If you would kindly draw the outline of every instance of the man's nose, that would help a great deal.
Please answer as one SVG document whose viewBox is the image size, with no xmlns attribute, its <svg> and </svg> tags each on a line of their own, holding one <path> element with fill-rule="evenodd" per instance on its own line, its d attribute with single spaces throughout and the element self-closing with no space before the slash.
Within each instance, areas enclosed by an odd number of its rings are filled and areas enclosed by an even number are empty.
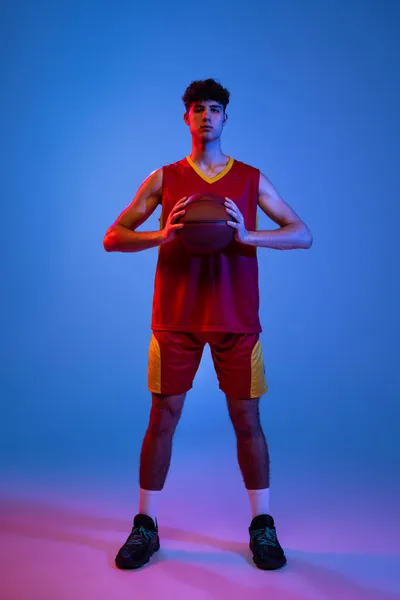
<svg viewBox="0 0 400 600">
<path fill-rule="evenodd" d="M 204 110 L 203 115 L 203 120 L 206 121 L 210 120 L 210 113 L 206 110 Z"/>
</svg>

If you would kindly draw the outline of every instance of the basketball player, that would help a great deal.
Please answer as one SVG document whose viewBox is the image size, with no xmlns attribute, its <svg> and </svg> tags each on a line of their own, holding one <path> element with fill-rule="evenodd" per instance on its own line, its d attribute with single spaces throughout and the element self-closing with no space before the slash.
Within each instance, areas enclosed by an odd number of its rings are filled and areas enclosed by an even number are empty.
<svg viewBox="0 0 400 600">
<path fill-rule="evenodd" d="M 155 281 L 149 356 L 148 381 L 152 399 L 150 418 L 140 457 L 140 496 L 138 513 L 134 518 L 132 531 L 116 557 L 116 565 L 122 569 L 135 569 L 145 564 L 159 547 L 157 504 L 169 470 L 173 435 L 180 417 L 186 394 L 191 387 L 202 356 L 204 345 L 209 344 L 220 387 L 226 396 L 227 406 L 237 440 L 237 456 L 252 511 L 252 520 L 249 528 L 250 546 L 255 564 L 261 569 L 278 569 L 286 563 L 286 558 L 278 540 L 274 521 L 269 508 L 269 453 L 259 414 L 259 399 L 267 390 L 260 337 L 257 247 L 285 250 L 311 247 L 312 236 L 307 226 L 280 196 L 269 180 L 257 169 L 224 154 L 221 149 L 220 138 L 228 118 L 226 111 L 230 93 L 213 79 L 192 82 L 184 93 L 185 121 L 193 138 L 190 156 L 155 171 L 143 182 L 131 204 L 123 211 L 105 235 L 104 246 L 107 251 L 136 252 L 160 246 Z M 225 251 L 218 254 L 193 257 L 184 249 L 177 234 L 188 197 L 193 194 L 212 192 L 225 198 L 229 225 L 236 231 L 234 239 Z M 146 221 L 160 203 L 161 207 L 160 231 L 136 232 L 137 228 Z M 257 231 L 256 216 L 258 206 L 278 225 L 277 230 Z"/>
</svg>

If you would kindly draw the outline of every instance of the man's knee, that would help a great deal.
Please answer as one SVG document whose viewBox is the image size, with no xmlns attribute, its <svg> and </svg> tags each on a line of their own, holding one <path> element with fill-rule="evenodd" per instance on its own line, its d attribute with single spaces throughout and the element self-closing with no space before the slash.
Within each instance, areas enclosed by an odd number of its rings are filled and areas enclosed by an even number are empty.
<svg viewBox="0 0 400 600">
<path fill-rule="evenodd" d="M 228 405 L 229 413 L 236 435 L 245 438 L 252 438 L 264 435 L 263 434 L 260 419 L 258 403 L 258 399 L 247 400 L 245 399 L 235 400 L 231 398 L 228 398 Z"/>
<path fill-rule="evenodd" d="M 152 393 L 152 407 L 150 415 L 149 432 L 155 435 L 167 435 L 173 433 L 179 421 L 181 414 L 186 393 L 178 396 L 169 396 Z"/>
<path fill-rule="evenodd" d="M 234 429 L 237 437 L 249 440 L 258 438 L 263 436 L 263 431 L 260 422 L 255 422 L 243 420 L 239 420 L 234 423 Z"/>
</svg>

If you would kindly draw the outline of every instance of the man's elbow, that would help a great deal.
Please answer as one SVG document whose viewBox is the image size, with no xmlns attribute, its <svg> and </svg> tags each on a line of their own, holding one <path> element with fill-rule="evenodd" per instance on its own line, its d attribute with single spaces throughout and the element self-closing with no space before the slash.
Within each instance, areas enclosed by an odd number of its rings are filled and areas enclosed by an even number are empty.
<svg viewBox="0 0 400 600">
<path fill-rule="evenodd" d="M 302 243 L 301 248 L 306 249 L 312 248 L 311 247 L 313 243 L 313 237 L 311 232 L 308 227 L 304 224 L 303 223 L 302 236 Z"/>
<path fill-rule="evenodd" d="M 313 237 L 311 233 L 307 227 L 307 231 L 305 235 L 305 249 L 310 249 L 313 243 Z"/>
<path fill-rule="evenodd" d="M 106 233 L 103 240 L 103 246 L 105 251 L 107 252 L 111 252 L 115 250 L 115 234 L 111 227 Z"/>
</svg>

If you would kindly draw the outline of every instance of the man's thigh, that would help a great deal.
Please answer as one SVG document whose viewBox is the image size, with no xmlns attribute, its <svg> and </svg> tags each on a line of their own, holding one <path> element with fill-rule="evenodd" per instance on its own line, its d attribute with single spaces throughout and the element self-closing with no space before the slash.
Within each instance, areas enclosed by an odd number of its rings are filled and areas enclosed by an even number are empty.
<svg viewBox="0 0 400 600">
<path fill-rule="evenodd" d="M 194 378 L 200 363 L 205 343 L 193 334 L 188 333 L 165 331 L 153 331 L 149 347 L 148 374 L 148 388 L 153 393 L 171 396 L 183 394 L 192 388 Z"/>
<path fill-rule="evenodd" d="M 259 334 L 250 334 L 220 333 L 208 337 L 212 356 L 219 383 L 219 387 L 228 397 L 247 399 L 258 398 L 268 391 L 261 343 Z"/>
</svg>

